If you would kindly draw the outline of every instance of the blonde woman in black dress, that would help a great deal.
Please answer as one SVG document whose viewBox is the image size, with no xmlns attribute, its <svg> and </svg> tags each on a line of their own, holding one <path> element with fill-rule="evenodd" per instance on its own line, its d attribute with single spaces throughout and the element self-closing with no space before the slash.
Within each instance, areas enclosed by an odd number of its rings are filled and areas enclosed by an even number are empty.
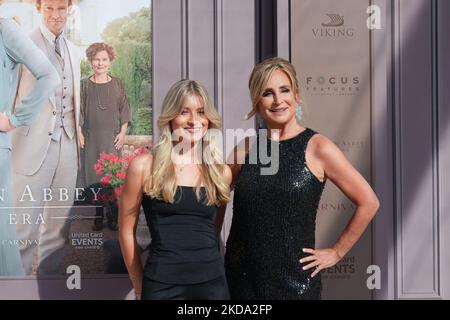
<svg viewBox="0 0 450 320">
<path fill-rule="evenodd" d="M 260 170 L 266 166 L 260 160 L 255 164 L 249 164 L 249 153 L 255 151 L 256 143 L 249 148 L 237 149 L 234 155 L 240 160 L 232 164 L 233 182 L 235 187 L 232 224 L 226 248 L 226 272 L 232 299 L 320 299 L 321 293 L 320 271 L 334 265 L 350 250 L 369 224 L 379 205 L 378 200 L 372 189 L 358 171 L 354 168 L 335 144 L 326 137 L 298 124 L 296 117 L 296 110 L 300 95 L 295 69 L 288 61 L 280 58 L 271 58 L 254 67 L 249 83 L 253 107 L 248 118 L 258 113 L 264 119 L 268 129 L 268 136 L 258 135 L 256 139 L 268 139 L 267 146 L 278 145 L 279 155 L 279 167 L 275 174 L 263 175 Z M 333 182 L 356 206 L 356 211 L 344 231 L 332 247 L 321 249 L 315 248 L 315 224 L 318 205 L 327 179 Z M 223 218 L 222 210 L 218 220 L 219 229 Z"/>
<path fill-rule="evenodd" d="M 214 132 L 220 132 L 221 119 L 204 86 L 194 80 L 181 80 L 172 86 L 164 99 L 162 112 L 157 124 L 161 133 L 159 141 L 152 154 L 141 155 L 133 160 L 128 170 L 120 205 L 119 233 L 122 252 L 137 298 L 142 294 L 142 299 L 176 299 L 221 300 L 229 298 L 224 266 L 215 232 L 215 220 L 217 207 L 229 201 L 231 171 L 222 158 L 222 148 Z M 136 228 L 141 206 L 143 206 L 152 239 L 149 256 L 144 268 L 141 261 L 139 249 L 136 238 Z"/>
</svg>

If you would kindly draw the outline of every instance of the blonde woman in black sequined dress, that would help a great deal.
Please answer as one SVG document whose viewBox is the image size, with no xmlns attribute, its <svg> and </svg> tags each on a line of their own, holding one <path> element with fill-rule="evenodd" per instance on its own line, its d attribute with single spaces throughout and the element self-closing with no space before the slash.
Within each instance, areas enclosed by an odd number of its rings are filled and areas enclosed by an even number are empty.
<svg viewBox="0 0 450 320">
<path fill-rule="evenodd" d="M 264 120 L 268 129 L 267 136 L 258 135 L 255 140 L 267 139 L 268 153 L 272 142 L 277 145 L 279 166 L 276 174 L 261 175 L 261 168 L 265 167 L 259 159 L 256 164 L 249 163 L 249 155 L 258 144 L 249 142 L 246 148 L 236 148 L 232 159 L 240 159 L 232 164 L 234 190 L 233 217 L 230 233 L 227 243 L 225 260 L 227 277 L 232 299 L 321 299 L 320 272 L 336 264 L 349 251 L 365 230 L 379 207 L 378 199 L 370 186 L 362 176 L 350 163 L 337 146 L 326 137 L 298 124 L 296 116 L 300 92 L 294 67 L 286 60 L 279 58 L 271 58 L 254 67 L 249 83 L 253 107 L 247 118 L 258 113 Z M 323 249 L 315 248 L 315 225 L 317 209 L 327 179 L 333 182 L 356 206 L 355 212 L 345 229 L 332 247 Z M 223 209 L 217 221 L 219 231 L 223 222 Z"/>
</svg>

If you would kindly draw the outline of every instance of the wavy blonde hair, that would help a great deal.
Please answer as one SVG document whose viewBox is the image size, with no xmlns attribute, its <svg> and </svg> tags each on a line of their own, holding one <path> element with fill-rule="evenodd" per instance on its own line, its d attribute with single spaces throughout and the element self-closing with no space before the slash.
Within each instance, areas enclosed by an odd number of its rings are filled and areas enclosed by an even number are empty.
<svg viewBox="0 0 450 320">
<path fill-rule="evenodd" d="M 174 199 L 177 188 L 175 172 L 175 167 L 172 160 L 172 154 L 174 147 L 170 122 L 180 114 L 184 102 L 187 97 L 194 96 L 198 97 L 203 104 L 205 115 L 209 122 L 209 129 L 220 129 L 222 124 L 220 116 L 216 110 L 206 90 L 199 82 L 191 80 L 182 80 L 175 83 L 169 90 L 163 102 L 162 112 L 157 122 L 160 133 L 160 139 L 153 152 L 153 163 L 151 171 L 151 176 L 145 177 L 144 188 L 144 192 L 150 196 L 164 201 L 170 203 L 174 203 Z M 230 188 L 224 176 L 225 170 L 225 166 L 222 149 L 214 135 L 206 134 L 202 142 L 201 181 L 206 189 L 206 205 L 219 205 L 230 202 Z M 198 185 L 195 190 L 197 198 L 200 202 L 200 188 Z"/>
<path fill-rule="evenodd" d="M 287 75 L 290 80 L 292 88 L 294 94 L 300 94 L 299 84 L 297 78 L 296 71 L 293 65 L 288 61 L 282 58 L 274 57 L 265 60 L 255 66 L 250 77 L 248 87 L 249 85 L 250 94 L 252 102 L 252 109 L 245 117 L 246 121 L 253 116 L 258 112 L 258 104 L 262 97 L 263 92 L 268 82 L 274 71 L 279 70 L 283 72 Z"/>
</svg>

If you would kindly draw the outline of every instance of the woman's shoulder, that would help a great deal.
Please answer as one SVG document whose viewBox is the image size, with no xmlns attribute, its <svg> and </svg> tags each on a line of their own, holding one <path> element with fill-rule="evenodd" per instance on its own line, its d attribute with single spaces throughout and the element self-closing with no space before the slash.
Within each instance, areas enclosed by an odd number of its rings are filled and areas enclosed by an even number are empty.
<svg viewBox="0 0 450 320">
<path fill-rule="evenodd" d="M 128 170 L 131 172 L 135 173 L 140 174 L 147 172 L 151 169 L 153 161 L 153 155 L 150 153 L 146 153 L 138 156 L 134 158 L 131 162 Z"/>
<path fill-rule="evenodd" d="M 117 77 L 113 76 L 109 76 L 111 77 L 111 82 L 109 82 L 121 91 L 124 91 L 125 89 L 125 82 L 121 79 Z"/>
<path fill-rule="evenodd" d="M 124 85 L 124 81 L 121 79 L 115 76 L 110 75 L 111 81 L 117 83 L 121 85 Z"/>
<path fill-rule="evenodd" d="M 231 185 L 233 177 L 232 172 L 232 171 L 229 165 L 225 164 L 224 167 L 224 177 L 228 185 Z"/>
<path fill-rule="evenodd" d="M 89 90 L 90 86 L 89 86 L 92 81 L 90 80 L 91 76 L 87 76 L 89 77 L 83 78 L 80 82 L 80 87 L 82 94 L 82 95 L 86 93 Z"/>
<path fill-rule="evenodd" d="M 81 84 L 83 85 L 84 83 L 84 85 L 88 84 L 91 80 L 90 81 L 91 76 L 87 76 L 89 77 L 84 77 L 86 78 L 81 79 Z"/>
<path fill-rule="evenodd" d="M 338 147 L 331 139 L 324 135 L 320 133 L 315 133 L 311 138 L 309 144 L 313 152 L 318 158 L 322 159 L 326 158 L 333 157 L 337 151 L 339 151 Z"/>
</svg>

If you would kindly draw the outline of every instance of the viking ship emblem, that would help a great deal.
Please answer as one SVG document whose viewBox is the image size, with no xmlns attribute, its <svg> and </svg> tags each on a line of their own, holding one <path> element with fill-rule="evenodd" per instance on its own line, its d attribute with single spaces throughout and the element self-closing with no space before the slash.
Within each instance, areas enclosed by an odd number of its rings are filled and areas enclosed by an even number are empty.
<svg viewBox="0 0 450 320">
<path fill-rule="evenodd" d="M 330 18 L 330 22 L 326 23 L 322 23 L 322 26 L 325 27 L 336 27 L 343 26 L 344 24 L 344 17 L 339 15 L 340 14 L 328 14 L 326 15 Z"/>
</svg>

